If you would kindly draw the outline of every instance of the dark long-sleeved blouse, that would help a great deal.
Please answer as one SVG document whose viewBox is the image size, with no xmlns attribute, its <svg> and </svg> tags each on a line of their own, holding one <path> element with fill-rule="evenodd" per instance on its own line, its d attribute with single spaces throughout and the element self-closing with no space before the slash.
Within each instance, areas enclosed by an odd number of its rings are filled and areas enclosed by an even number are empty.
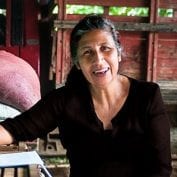
<svg viewBox="0 0 177 177">
<path fill-rule="evenodd" d="M 8 119 L 1 123 L 13 136 L 15 140 L 19 141 L 30 140 L 43 136 L 58 126 L 60 133 L 60 138 L 63 145 L 67 150 L 67 155 L 69 159 L 71 168 L 70 176 L 73 177 L 169 177 L 171 172 L 170 134 L 170 128 L 168 118 L 166 114 L 158 85 L 154 83 L 140 81 L 130 78 L 131 84 L 127 100 L 122 108 L 112 120 L 113 129 L 109 130 L 104 130 L 102 122 L 97 118 L 89 91 L 83 90 L 71 89 L 70 87 L 64 86 L 50 93 L 29 110 L 13 119 Z"/>
</svg>

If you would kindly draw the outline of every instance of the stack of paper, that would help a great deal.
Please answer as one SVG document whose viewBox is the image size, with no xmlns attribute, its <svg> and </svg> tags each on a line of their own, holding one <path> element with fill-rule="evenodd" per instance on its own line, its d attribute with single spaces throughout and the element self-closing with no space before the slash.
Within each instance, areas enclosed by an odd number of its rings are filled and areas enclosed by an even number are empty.
<svg viewBox="0 0 177 177">
<path fill-rule="evenodd" d="M 42 160 L 39 155 L 38 155 L 36 151 L 30 151 L 28 152 L 22 152 L 12 153 L 0 154 L 0 168 L 4 168 L 17 167 L 31 165 L 40 165 L 41 168 L 44 172 L 46 176 L 47 174 L 47 177 L 52 177 L 50 173 L 48 171 L 44 165 L 43 161 Z"/>
</svg>

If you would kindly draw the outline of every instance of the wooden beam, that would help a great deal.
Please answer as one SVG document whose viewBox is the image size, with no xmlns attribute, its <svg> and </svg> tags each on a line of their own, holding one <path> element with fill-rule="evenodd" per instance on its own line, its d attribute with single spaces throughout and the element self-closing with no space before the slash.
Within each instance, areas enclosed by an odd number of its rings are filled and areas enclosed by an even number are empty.
<svg viewBox="0 0 177 177">
<path fill-rule="evenodd" d="M 69 4 L 82 5 L 93 5 L 108 6 L 117 6 L 121 7 L 119 6 L 134 7 L 148 7 L 149 5 L 149 1 L 143 0 L 145 1 L 139 0 L 134 1 L 130 0 L 125 0 L 127 1 L 123 0 L 116 1 L 114 0 L 103 0 L 99 1 L 99 0 L 98 1 L 92 0 L 82 1 L 84 0 L 65 0 L 65 4 Z"/>
<path fill-rule="evenodd" d="M 177 24 L 157 23 L 159 24 L 142 23 L 123 22 L 114 22 L 116 29 L 122 31 L 139 31 L 156 32 L 177 32 Z M 54 27 L 56 27 L 58 29 L 70 29 L 74 27 L 76 25 L 77 21 L 69 21 L 65 20 L 65 21 L 56 20 L 55 22 L 54 20 Z"/>
</svg>

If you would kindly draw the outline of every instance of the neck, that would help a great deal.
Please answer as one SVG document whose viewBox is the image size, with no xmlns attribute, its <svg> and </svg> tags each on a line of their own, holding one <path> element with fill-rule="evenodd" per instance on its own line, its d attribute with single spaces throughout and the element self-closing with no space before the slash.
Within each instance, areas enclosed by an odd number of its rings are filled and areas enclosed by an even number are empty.
<svg viewBox="0 0 177 177">
<path fill-rule="evenodd" d="M 124 82 L 125 78 L 121 77 L 123 76 L 118 75 L 117 80 L 114 81 L 114 82 L 103 88 L 97 87 L 91 87 L 91 92 L 92 98 L 95 104 L 96 103 L 101 104 L 101 105 L 110 104 L 110 105 L 114 104 L 115 101 L 124 94 Z"/>
<path fill-rule="evenodd" d="M 120 110 L 124 104 L 128 95 L 129 91 L 130 84 L 128 79 L 124 76 L 120 76 L 115 82 L 104 88 L 100 88 L 94 87 L 91 88 L 91 93 L 94 106 L 97 116 L 103 123 L 103 125 L 105 129 L 113 127 L 111 121 Z"/>
</svg>

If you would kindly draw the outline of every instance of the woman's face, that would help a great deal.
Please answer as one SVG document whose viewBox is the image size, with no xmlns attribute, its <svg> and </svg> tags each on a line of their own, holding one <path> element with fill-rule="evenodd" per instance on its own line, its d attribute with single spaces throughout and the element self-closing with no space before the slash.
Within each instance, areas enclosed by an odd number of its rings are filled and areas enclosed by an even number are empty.
<svg viewBox="0 0 177 177">
<path fill-rule="evenodd" d="M 112 37 L 111 33 L 108 32 L 104 30 L 95 29 L 83 35 L 79 42 L 77 53 L 78 61 L 78 68 L 81 69 L 85 77 L 92 86 L 100 87 L 104 87 L 106 86 L 116 79 L 117 79 L 118 67 L 119 69 L 120 54 L 119 54 L 114 41 Z"/>
</svg>

